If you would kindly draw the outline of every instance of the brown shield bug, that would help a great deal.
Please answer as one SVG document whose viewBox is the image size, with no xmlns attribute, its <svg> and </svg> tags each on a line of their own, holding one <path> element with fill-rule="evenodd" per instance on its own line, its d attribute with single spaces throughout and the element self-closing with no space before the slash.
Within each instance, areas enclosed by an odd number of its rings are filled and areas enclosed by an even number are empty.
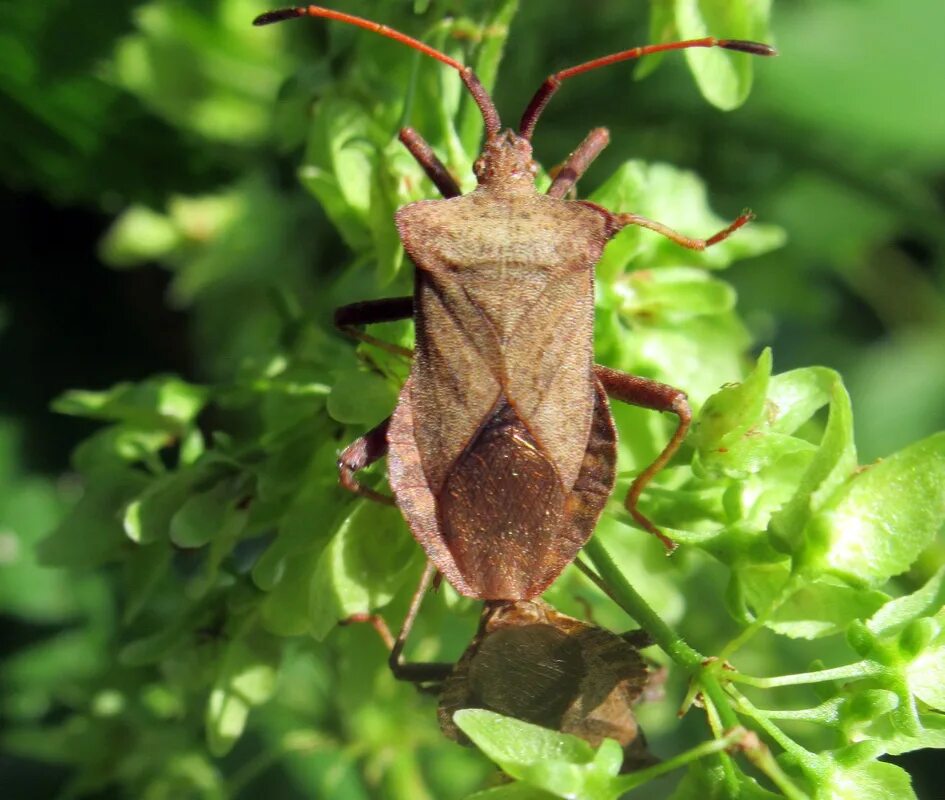
<svg viewBox="0 0 945 800">
<path fill-rule="evenodd" d="M 561 613 L 539 598 L 515 601 L 485 601 L 477 633 L 455 665 L 447 663 L 405 663 L 399 660 L 405 633 L 395 641 L 382 618 L 375 615 L 352 618 L 348 622 L 371 622 L 391 651 L 391 665 L 398 677 L 415 682 L 422 690 L 438 694 L 438 720 L 444 735 L 462 745 L 470 742 L 453 720 L 454 713 L 460 709 L 480 708 L 582 738 L 596 749 L 606 737 L 617 741 L 624 749 L 623 772 L 654 764 L 633 710 L 638 702 L 662 698 L 663 670 L 652 671 L 638 650 L 651 643 L 641 630 L 620 635 Z M 420 604 L 416 595 L 404 628 L 410 629 Z M 428 571 L 421 587 L 425 589 L 432 571 Z"/>
<path fill-rule="evenodd" d="M 689 238 L 656 221 L 630 213 L 615 213 L 589 202 L 564 198 L 609 140 L 606 129 L 594 129 L 569 157 L 545 194 L 537 193 L 531 139 L 543 109 L 565 80 L 603 66 L 657 52 L 697 47 L 718 47 L 760 56 L 775 53 L 768 45 L 713 37 L 633 48 L 563 70 L 548 77 L 528 104 L 516 130 L 503 130 L 493 101 L 471 69 L 419 41 L 377 23 L 315 5 L 268 12 L 254 22 L 260 25 L 308 15 L 355 25 L 400 42 L 455 69 L 482 113 L 487 141 L 474 167 L 479 187 L 465 196 L 430 146 L 412 129 L 401 130 L 400 139 L 446 199 L 415 202 L 399 209 L 394 217 L 403 245 L 417 268 L 414 296 L 358 303 L 337 310 L 336 325 L 356 333 L 356 325 L 413 317 L 416 330 L 415 359 L 393 415 L 346 449 L 339 458 L 340 482 L 349 489 L 398 506 L 433 566 L 463 595 L 490 601 L 529 600 L 545 590 L 589 539 L 615 481 L 615 437 L 607 397 L 678 416 L 676 432 L 656 460 L 635 477 L 625 502 L 635 521 L 672 549 L 673 544 L 636 506 L 642 490 L 679 448 L 692 416 L 684 392 L 669 386 L 593 364 L 593 271 L 608 241 L 626 225 L 648 228 L 697 251 L 720 242 L 752 218 L 747 210 L 725 229 L 706 239 Z M 387 453 L 393 500 L 359 484 L 354 474 Z"/>
<path fill-rule="evenodd" d="M 482 708 L 585 739 L 595 748 L 607 737 L 616 740 L 624 749 L 624 771 L 655 763 L 633 713 L 633 706 L 653 692 L 653 677 L 631 636 L 621 636 L 560 613 L 539 598 L 525 601 L 486 603 L 477 634 L 441 687 L 438 714 L 441 728 L 447 737 L 465 744 L 468 740 L 452 720 L 457 709 Z"/>
</svg>

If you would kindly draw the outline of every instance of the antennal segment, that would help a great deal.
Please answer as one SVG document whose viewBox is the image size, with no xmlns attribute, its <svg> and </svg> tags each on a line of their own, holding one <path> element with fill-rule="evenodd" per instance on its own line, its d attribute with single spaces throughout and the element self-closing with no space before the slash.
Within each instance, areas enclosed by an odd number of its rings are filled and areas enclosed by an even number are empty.
<svg viewBox="0 0 945 800">
<path fill-rule="evenodd" d="M 777 51 L 769 45 L 750 41 L 719 39 L 712 37 L 637 47 L 595 59 L 566 69 L 553 74 L 547 78 L 528 104 L 520 122 L 519 133 L 523 138 L 530 140 L 539 117 L 547 104 L 558 89 L 564 80 L 617 62 L 634 59 L 654 53 L 698 47 L 708 48 L 715 47 L 762 56 L 770 56 L 777 55 Z"/>
<path fill-rule="evenodd" d="M 288 8 L 263 13 L 254 20 L 253 25 L 260 26 L 306 16 L 323 18 L 353 25 L 399 42 L 437 60 L 458 71 L 463 82 L 471 94 L 482 114 L 488 139 L 498 135 L 501 125 L 499 115 L 491 98 L 471 68 L 418 40 L 382 24 L 356 16 L 314 5 L 300 7 Z"/>
</svg>

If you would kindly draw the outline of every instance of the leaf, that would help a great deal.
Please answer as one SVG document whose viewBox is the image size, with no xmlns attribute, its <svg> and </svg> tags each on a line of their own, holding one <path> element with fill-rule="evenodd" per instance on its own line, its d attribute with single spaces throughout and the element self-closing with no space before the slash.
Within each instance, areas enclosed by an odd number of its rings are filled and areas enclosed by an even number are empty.
<svg viewBox="0 0 945 800">
<path fill-rule="evenodd" d="M 876 585 L 908 569 L 924 548 L 930 544 L 945 522 L 945 432 L 927 438 L 860 472 L 837 490 L 810 522 L 807 534 L 820 566 L 856 586 Z"/>
<path fill-rule="evenodd" d="M 112 225 L 100 244 L 99 248 L 100 256 L 104 262 L 114 267 L 130 267 L 168 257 L 183 241 L 182 233 L 168 216 L 156 212 L 144 206 L 136 205 L 125 211 Z"/>
<path fill-rule="evenodd" d="M 812 514 L 820 509 L 831 492 L 851 475 L 856 468 L 857 460 L 853 436 L 852 410 L 848 394 L 839 377 L 836 376 L 831 391 L 831 403 L 827 424 L 818 449 L 801 479 L 794 495 L 782 509 L 772 517 L 769 530 L 787 552 L 806 549 L 805 531 Z M 816 558 L 802 552 L 800 558 Z"/>
<path fill-rule="evenodd" d="M 900 767 L 892 764 L 875 761 L 870 761 L 852 766 L 838 766 L 830 775 L 826 784 L 821 786 L 818 795 L 831 800 L 908 800 L 915 797 L 909 774 Z"/>
<path fill-rule="evenodd" d="M 235 640 L 228 648 L 208 700 L 206 712 L 206 725 L 208 746 L 212 754 L 217 757 L 225 755 L 242 734 L 251 708 L 269 701 L 275 689 L 279 659 L 279 648 L 274 640 L 266 634 L 256 633 L 251 636 Z"/>
<path fill-rule="evenodd" d="M 767 391 L 771 373 L 771 353 L 767 348 L 759 357 L 756 367 L 742 382 L 725 386 L 706 400 L 696 422 L 693 439 L 698 451 L 698 468 L 712 473 L 740 477 L 759 470 L 777 449 L 765 453 L 768 443 L 763 442 Z"/>
<path fill-rule="evenodd" d="M 352 369 L 339 372 L 327 401 L 327 410 L 334 419 L 347 424 L 374 425 L 391 414 L 397 400 L 397 389 L 392 383 L 376 373 Z"/>
<path fill-rule="evenodd" d="M 704 182 L 693 173 L 660 163 L 649 164 L 639 161 L 626 161 L 588 198 L 613 212 L 633 212 L 659 221 L 688 236 L 707 238 L 732 222 L 719 216 L 710 209 Z M 648 269 L 659 267 L 687 265 L 713 269 L 725 268 L 735 261 L 780 247 L 784 241 L 784 232 L 776 226 L 752 223 L 728 239 L 701 252 L 687 250 L 659 234 L 634 226 L 628 226 L 607 245 L 603 257 L 596 268 L 597 275 L 605 283 L 616 279 L 630 267 L 644 266 Z"/>
<path fill-rule="evenodd" d="M 894 634 L 914 620 L 923 617 L 930 617 L 940 612 L 945 604 L 945 567 L 943 567 L 919 589 L 908 595 L 890 600 L 871 617 L 867 624 L 870 631 L 879 637 Z"/>
<path fill-rule="evenodd" d="M 329 96 L 322 99 L 312 117 L 313 122 L 307 147 L 305 161 L 299 172 L 300 181 L 319 201 L 332 222 L 350 247 L 357 252 L 367 249 L 371 242 L 369 224 L 371 209 L 371 191 L 377 154 L 373 141 L 376 134 L 371 116 L 363 107 L 349 99 Z"/>
<path fill-rule="evenodd" d="M 119 422 L 125 422 L 143 428 L 165 429 L 176 432 L 181 426 L 191 424 L 208 399 L 208 389 L 188 383 L 174 376 L 158 376 L 137 384 L 125 383 L 118 384 L 108 390 L 99 392 L 80 390 L 67 391 L 52 403 L 53 411 L 70 415 Z"/>
<path fill-rule="evenodd" d="M 788 637 L 813 639 L 843 632 L 853 620 L 866 619 L 888 600 L 887 594 L 873 590 L 865 590 L 819 581 L 809 581 L 803 585 L 766 620 L 766 627 Z M 784 565 L 752 565 L 740 569 L 736 576 L 744 597 L 757 614 L 765 612 L 775 600 L 789 578 L 789 568 Z"/>
<path fill-rule="evenodd" d="M 142 473 L 128 469 L 98 472 L 85 489 L 81 498 L 48 537 L 41 541 L 37 547 L 39 562 L 47 566 L 65 566 L 80 569 L 102 565 L 116 556 L 126 542 L 120 520 L 126 503 L 141 491 L 149 480 Z"/>
<path fill-rule="evenodd" d="M 939 711 L 945 711 L 945 642 L 940 642 L 935 645 L 926 649 L 906 666 L 905 673 L 910 691 L 930 707 Z"/>
<path fill-rule="evenodd" d="M 770 11 L 770 0 L 675 0 L 675 22 L 680 35 L 684 40 L 713 35 L 723 38 L 764 41 L 770 38 L 767 21 Z M 709 49 L 694 48 L 684 51 L 701 92 L 710 103 L 724 110 L 732 110 L 744 102 L 751 88 L 754 56 L 715 48 Z"/>
<path fill-rule="evenodd" d="M 234 502 L 232 484 L 228 481 L 221 481 L 210 490 L 192 495 L 184 503 L 171 517 L 169 525 L 170 540 L 179 548 L 196 548 L 201 547 L 211 540 L 215 534 L 222 529 L 226 517 Z"/>
<path fill-rule="evenodd" d="M 658 270 L 642 270 L 630 273 L 624 283 L 617 284 L 615 288 L 622 301 L 619 306 L 621 312 L 628 315 L 677 321 L 690 317 L 720 314 L 732 310 L 735 302 L 735 293 L 731 286 L 710 276 L 703 271 L 686 267 L 668 267 Z"/>
<path fill-rule="evenodd" d="M 333 628 L 337 621 L 358 613 L 368 612 L 387 603 L 413 572 L 412 568 L 422 557 L 398 510 L 361 499 L 343 522 L 321 555 L 310 585 L 309 606 L 311 633 L 319 641 Z"/>
<path fill-rule="evenodd" d="M 467 796 L 466 800 L 549 800 L 558 796 L 520 782 L 515 782 L 478 792 Z"/>
<path fill-rule="evenodd" d="M 189 469 L 164 475 L 148 484 L 142 493 L 129 502 L 123 512 L 123 527 L 128 538 L 139 544 L 143 544 L 158 541 L 168 536 L 171 520 L 194 492 L 195 488 L 204 477 L 203 473 L 195 469 Z"/>
<path fill-rule="evenodd" d="M 616 742 L 607 739 L 596 752 L 582 739 L 480 709 L 463 709 L 454 714 L 455 723 L 485 754 L 511 776 L 561 797 L 578 797 L 590 800 L 616 798 L 620 793 L 613 780 L 622 762 L 622 752 Z"/>
</svg>

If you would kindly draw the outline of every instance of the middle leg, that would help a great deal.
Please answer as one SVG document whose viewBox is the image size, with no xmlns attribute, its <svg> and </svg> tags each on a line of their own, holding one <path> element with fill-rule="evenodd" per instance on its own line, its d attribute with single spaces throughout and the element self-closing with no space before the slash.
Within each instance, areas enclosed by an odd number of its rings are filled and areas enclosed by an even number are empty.
<svg viewBox="0 0 945 800">
<path fill-rule="evenodd" d="M 691 410 L 684 392 L 666 384 L 595 365 L 595 375 L 609 395 L 623 402 L 653 410 L 671 412 L 680 419 L 677 428 L 670 440 L 654 461 L 635 478 L 625 499 L 625 506 L 636 522 L 646 530 L 659 538 L 669 552 L 676 548 L 676 544 L 642 513 L 637 506 L 642 491 L 652 479 L 668 462 L 678 449 L 685 437 L 691 423 Z"/>
</svg>

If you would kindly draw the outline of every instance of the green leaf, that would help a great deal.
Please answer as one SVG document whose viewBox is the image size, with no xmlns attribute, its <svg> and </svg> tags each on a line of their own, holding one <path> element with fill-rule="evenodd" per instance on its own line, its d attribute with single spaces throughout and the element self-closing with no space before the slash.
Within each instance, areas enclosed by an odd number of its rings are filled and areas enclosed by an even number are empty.
<svg viewBox="0 0 945 800">
<path fill-rule="evenodd" d="M 300 181 L 319 201 L 332 222 L 353 250 L 362 251 L 371 245 L 369 222 L 371 211 L 371 197 L 377 153 L 374 143 L 378 135 L 370 114 L 359 104 L 344 98 L 329 96 L 321 101 L 312 117 L 313 122 L 304 163 L 299 172 Z"/>
<path fill-rule="evenodd" d="M 194 548 L 201 547 L 211 540 L 216 533 L 222 529 L 226 517 L 234 502 L 232 484 L 228 481 L 221 481 L 211 489 L 191 496 L 184 503 L 171 517 L 169 525 L 170 540 L 179 548 Z"/>
<path fill-rule="evenodd" d="M 810 581 L 803 585 L 766 620 L 766 627 L 788 637 L 810 639 L 842 633 L 853 620 L 869 618 L 889 597 L 880 591 L 858 589 L 821 581 Z M 788 581 L 790 573 L 787 565 L 752 565 L 741 568 L 734 577 L 738 582 L 745 599 L 757 613 L 765 612 L 778 597 L 781 589 Z"/>
<path fill-rule="evenodd" d="M 413 572 L 412 568 L 421 558 L 420 551 L 406 527 L 402 517 L 396 509 L 361 499 L 343 522 L 322 554 L 315 572 L 311 579 L 309 612 L 312 636 L 320 640 L 333 628 L 337 621 L 358 613 L 364 613 L 385 605 Z"/>
<path fill-rule="evenodd" d="M 945 522 L 945 432 L 927 438 L 860 472 L 837 490 L 814 517 L 808 527 L 812 548 L 823 553 L 819 558 L 823 568 L 857 586 L 876 585 L 906 570 L 932 541 Z"/>
<path fill-rule="evenodd" d="M 848 394 L 839 377 L 835 376 L 831 391 L 831 403 L 827 424 L 818 449 L 802 477 L 792 498 L 771 520 L 770 531 L 786 551 L 796 551 L 808 546 L 805 540 L 805 531 L 812 514 L 820 509 L 836 487 L 845 482 L 857 467 L 857 459 L 853 436 L 852 410 Z M 801 552 L 801 559 L 817 557 Z M 813 396 L 818 399 L 819 392 L 815 391 Z"/>
<path fill-rule="evenodd" d="M 339 372 L 327 401 L 327 408 L 330 415 L 336 420 L 347 424 L 374 425 L 390 415 L 397 401 L 397 389 L 392 383 L 376 373 L 362 370 L 351 369 Z"/>
<path fill-rule="evenodd" d="M 242 734 L 251 708 L 267 702 L 275 690 L 279 657 L 279 648 L 276 642 L 266 634 L 256 633 L 251 636 L 235 640 L 228 648 L 208 700 L 206 712 L 206 723 L 208 747 L 216 758 L 225 755 Z"/>
<path fill-rule="evenodd" d="M 80 390 L 66 392 L 52 403 L 53 411 L 65 414 L 103 420 L 128 423 L 143 428 L 167 429 L 175 433 L 181 426 L 191 424 L 208 399 L 208 389 L 185 382 L 174 376 L 158 376 L 137 384 L 121 383 L 108 390 L 99 392 Z"/>
<path fill-rule="evenodd" d="M 731 286 L 710 276 L 701 270 L 685 267 L 668 267 L 658 270 L 641 270 L 629 274 L 626 281 L 614 287 L 621 300 L 619 308 L 623 314 L 665 321 L 677 322 L 689 317 L 720 314 L 734 309 L 735 293 Z"/>
<path fill-rule="evenodd" d="M 120 520 L 125 506 L 148 482 L 147 476 L 130 468 L 97 473 L 85 489 L 81 498 L 50 535 L 38 544 L 37 551 L 40 562 L 47 566 L 66 566 L 79 569 L 99 566 L 116 557 L 126 542 Z"/>
<path fill-rule="evenodd" d="M 103 261 L 112 266 L 126 267 L 157 260 L 168 256 L 183 240 L 182 232 L 177 228 L 169 217 L 142 206 L 133 206 L 124 212 L 113 224 L 100 244 L 100 255 Z"/>
<path fill-rule="evenodd" d="M 896 765 L 874 761 L 870 761 L 852 766 L 839 766 L 830 774 L 828 783 L 819 787 L 818 797 L 822 796 L 831 800 L 908 800 L 915 797 L 911 784 L 910 776 L 906 771 Z"/>
<path fill-rule="evenodd" d="M 692 438 L 698 450 L 698 467 L 711 473 L 739 477 L 758 470 L 768 458 L 766 453 L 758 451 L 757 443 L 763 432 L 767 393 L 771 372 L 771 352 L 768 348 L 762 353 L 754 370 L 740 383 L 725 386 L 705 402 L 697 420 Z"/>
<path fill-rule="evenodd" d="M 478 792 L 467 796 L 466 800 L 549 800 L 558 796 L 520 782 L 515 782 Z"/>
<path fill-rule="evenodd" d="M 620 793 L 613 783 L 613 777 L 619 769 L 622 758 L 618 744 L 607 739 L 596 753 L 583 739 L 544 728 L 480 709 L 463 709 L 454 714 L 455 723 L 483 752 L 509 775 L 560 797 L 578 797 L 592 800 L 617 797 Z M 614 747 L 618 756 L 614 760 Z"/>
<path fill-rule="evenodd" d="M 172 519 L 194 492 L 196 487 L 205 476 L 195 468 L 164 475 L 149 483 L 141 494 L 128 503 L 122 514 L 125 535 L 134 542 L 142 544 L 158 541 L 168 536 Z"/>
<path fill-rule="evenodd" d="M 934 646 L 927 648 L 905 667 L 905 672 L 910 691 L 917 697 L 932 708 L 941 711 L 945 711 L 945 641 L 941 641 Z"/>
<path fill-rule="evenodd" d="M 908 595 L 890 600 L 871 617 L 867 624 L 870 631 L 879 636 L 891 635 L 897 632 L 915 619 L 934 616 L 940 612 L 945 604 L 945 567 L 943 567 L 919 589 Z"/>
<path fill-rule="evenodd" d="M 704 182 L 693 173 L 662 163 L 649 164 L 639 161 L 626 161 L 588 198 L 613 212 L 633 212 L 658 221 L 688 236 L 706 238 L 726 227 L 731 221 L 718 216 L 710 209 Z M 615 280 L 629 268 L 642 266 L 648 269 L 667 266 L 693 265 L 711 269 L 721 269 L 740 259 L 763 253 L 781 246 L 784 241 L 784 232 L 776 226 L 752 223 L 726 240 L 701 252 L 687 250 L 657 233 L 634 226 L 628 226 L 609 243 L 595 272 L 604 284 Z"/>
<path fill-rule="evenodd" d="M 720 38 L 763 41 L 771 39 L 767 24 L 770 11 L 770 0 L 675 0 L 675 22 L 680 35 L 684 40 L 714 35 Z M 709 49 L 694 48 L 684 51 L 701 92 L 708 101 L 724 110 L 732 110 L 745 102 L 751 87 L 755 56 L 713 48 Z"/>
</svg>

